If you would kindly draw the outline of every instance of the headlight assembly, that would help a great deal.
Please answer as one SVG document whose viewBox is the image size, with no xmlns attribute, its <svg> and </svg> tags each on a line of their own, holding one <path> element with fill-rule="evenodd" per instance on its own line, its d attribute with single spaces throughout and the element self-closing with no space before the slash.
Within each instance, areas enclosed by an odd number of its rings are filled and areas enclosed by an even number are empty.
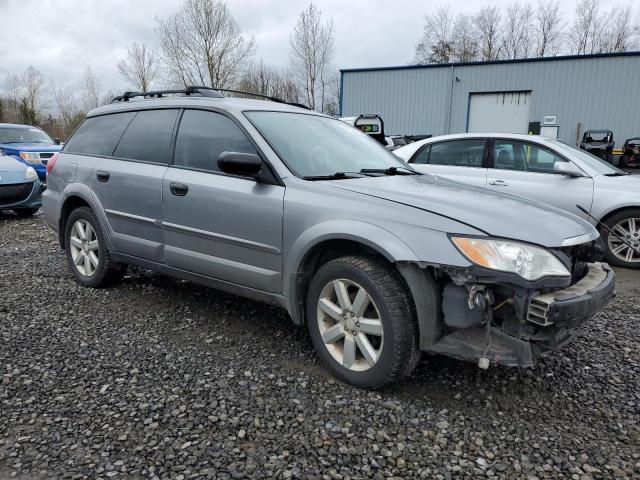
<svg viewBox="0 0 640 480">
<path fill-rule="evenodd" d="M 532 245 L 515 241 L 485 238 L 451 237 L 451 241 L 466 258 L 475 264 L 489 269 L 515 273 L 527 280 L 533 281 L 545 276 L 570 276 L 570 272 L 558 258 L 546 249 Z"/>
<path fill-rule="evenodd" d="M 25 177 L 26 181 L 33 181 L 37 179 L 38 177 L 37 173 L 35 169 L 31 167 L 27 167 L 26 171 L 25 172 Z"/>
<path fill-rule="evenodd" d="M 30 163 L 40 163 L 40 158 L 39 153 L 35 152 L 20 152 L 20 157 L 24 160 Z"/>
</svg>

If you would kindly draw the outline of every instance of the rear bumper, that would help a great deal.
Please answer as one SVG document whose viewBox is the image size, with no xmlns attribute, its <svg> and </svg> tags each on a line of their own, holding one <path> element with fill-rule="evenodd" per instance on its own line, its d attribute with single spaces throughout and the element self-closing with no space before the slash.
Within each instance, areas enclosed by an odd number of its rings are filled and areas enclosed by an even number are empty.
<svg viewBox="0 0 640 480">
<path fill-rule="evenodd" d="M 521 315 L 508 321 L 488 322 L 468 328 L 456 330 L 442 337 L 429 351 L 473 361 L 485 358 L 496 364 L 523 367 L 533 366 L 539 356 L 550 350 L 557 349 L 570 339 L 575 329 L 582 325 L 599 312 L 614 297 L 615 283 L 615 272 L 605 263 L 590 263 L 587 273 L 581 280 L 566 288 L 543 294 L 530 291 L 519 292 L 520 298 L 513 298 L 514 303 L 520 303 L 525 307 Z"/>
</svg>

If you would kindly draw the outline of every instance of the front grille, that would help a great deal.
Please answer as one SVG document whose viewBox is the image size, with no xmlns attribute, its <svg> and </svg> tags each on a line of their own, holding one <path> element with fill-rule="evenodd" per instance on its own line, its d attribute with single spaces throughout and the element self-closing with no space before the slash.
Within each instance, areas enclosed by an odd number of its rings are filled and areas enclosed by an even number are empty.
<svg viewBox="0 0 640 480">
<path fill-rule="evenodd" d="M 26 200 L 30 195 L 33 185 L 32 181 L 27 183 L 0 185 L 0 205 L 8 205 L 17 203 Z"/>
<path fill-rule="evenodd" d="M 54 154 L 53 152 L 42 152 L 38 154 L 41 159 L 47 159 L 51 158 Z"/>
</svg>

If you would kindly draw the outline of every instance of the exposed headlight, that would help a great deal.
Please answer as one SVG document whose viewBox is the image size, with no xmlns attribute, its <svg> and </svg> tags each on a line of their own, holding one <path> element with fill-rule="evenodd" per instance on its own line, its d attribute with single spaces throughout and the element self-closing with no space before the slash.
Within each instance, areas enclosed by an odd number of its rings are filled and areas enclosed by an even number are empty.
<svg viewBox="0 0 640 480">
<path fill-rule="evenodd" d="M 524 243 L 513 241 L 493 239 L 462 237 L 452 237 L 451 239 L 454 244 L 466 258 L 475 264 L 489 269 L 515 273 L 527 280 L 535 280 L 545 276 L 569 276 L 570 272 L 555 255 L 543 248 Z"/>
<path fill-rule="evenodd" d="M 28 181 L 33 181 L 37 179 L 38 177 L 37 173 L 35 169 L 31 167 L 27 167 L 26 171 L 25 172 L 25 179 Z"/>
<path fill-rule="evenodd" d="M 39 153 L 35 152 L 20 152 L 20 157 L 24 160 L 31 163 L 40 163 L 40 158 Z"/>
</svg>

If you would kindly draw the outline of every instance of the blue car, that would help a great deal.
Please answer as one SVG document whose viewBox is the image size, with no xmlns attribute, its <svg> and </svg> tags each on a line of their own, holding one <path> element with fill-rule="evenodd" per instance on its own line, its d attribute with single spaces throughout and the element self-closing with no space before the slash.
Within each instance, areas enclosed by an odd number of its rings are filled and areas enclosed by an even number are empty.
<svg viewBox="0 0 640 480">
<path fill-rule="evenodd" d="M 12 156 L 29 166 L 33 167 L 36 171 L 41 182 L 46 182 L 46 165 L 48 160 L 57 152 L 61 150 L 59 139 L 51 139 L 44 131 L 37 127 L 27 125 L 0 123 L 0 155 L 5 155 Z"/>
<path fill-rule="evenodd" d="M 14 157 L 0 155 L 0 211 L 11 210 L 20 216 L 30 216 L 36 213 L 42 204 L 41 195 L 44 188 L 34 168 L 16 160 Z"/>
</svg>

